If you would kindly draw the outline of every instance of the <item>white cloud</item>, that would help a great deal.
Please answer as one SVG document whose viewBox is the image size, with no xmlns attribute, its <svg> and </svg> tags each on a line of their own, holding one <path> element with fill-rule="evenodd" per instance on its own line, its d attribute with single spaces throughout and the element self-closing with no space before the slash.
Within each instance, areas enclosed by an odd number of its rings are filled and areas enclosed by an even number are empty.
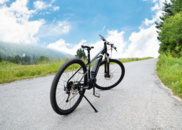
<svg viewBox="0 0 182 130">
<path fill-rule="evenodd" d="M 151 20 L 149 20 L 146 18 L 144 22 L 145 25 L 149 26 L 149 25 L 154 23 L 157 19 L 155 17 Z"/>
<path fill-rule="evenodd" d="M 0 4 L 5 4 L 3 3 L 10 1 L 8 0 L 0 0 Z"/>
<path fill-rule="evenodd" d="M 129 56 L 132 57 L 144 57 L 149 56 L 156 57 L 160 54 L 158 53 L 159 47 L 159 42 L 157 38 L 158 34 L 157 34 L 154 22 L 156 21 L 160 21 L 160 16 L 162 16 L 162 10 L 161 10 L 164 4 L 165 0 L 153 0 L 153 1 L 155 4 L 155 6 L 151 8 L 152 11 L 156 11 L 156 13 L 153 17 L 152 20 L 150 20 L 146 18 L 144 22 L 145 26 L 146 25 L 150 27 L 145 28 L 141 26 L 139 32 L 133 32 L 129 38 L 130 42 L 131 42 L 128 47 L 124 54 L 122 55 L 125 57 Z M 168 4 L 170 1 L 171 0 L 167 0 Z"/>
<path fill-rule="evenodd" d="M 158 3 L 156 4 L 155 5 L 155 6 L 151 8 L 153 12 L 154 9 L 155 10 L 159 10 L 160 8 Z"/>
<path fill-rule="evenodd" d="M 155 21 L 161 21 L 160 18 L 163 14 L 164 13 L 161 9 L 163 8 L 165 0 L 153 0 L 153 3 L 155 3 L 155 6 L 151 8 L 151 10 L 156 12 L 152 19 L 153 20 L 150 20 L 146 18 L 144 22 L 145 25 L 149 26 L 150 24 L 154 24 Z M 170 3 L 170 0 L 167 0 L 167 3 Z"/>
<path fill-rule="evenodd" d="M 62 34 L 65 34 L 69 32 L 71 28 L 71 24 L 70 26 L 69 22 L 65 21 L 60 21 L 56 23 L 53 21 L 53 23 L 48 25 L 43 25 L 40 29 L 39 33 L 37 35 L 40 37 L 54 36 L 58 36 Z"/>
<path fill-rule="evenodd" d="M 51 2 L 51 4 L 55 2 L 55 0 L 51 0 L 50 4 Z"/>
<path fill-rule="evenodd" d="M 17 0 L 11 4 L 9 8 L 5 5 L 1 6 L 0 9 L 0 18 L 1 16 L 0 25 L 1 25 L 0 30 L 0 40 L 3 41 L 13 42 L 22 43 L 36 43 L 38 40 L 38 38 L 34 36 L 39 30 L 39 28 L 43 25 L 45 21 L 42 19 L 33 21 L 29 21 L 29 19 L 35 12 L 35 10 L 28 10 L 27 6 L 26 6 L 28 1 L 26 0 Z"/>
<path fill-rule="evenodd" d="M 59 40 L 54 43 L 49 44 L 47 47 L 51 49 L 53 49 L 64 52 L 69 53 L 73 55 L 76 55 L 77 48 L 78 50 L 81 46 L 82 45 L 87 41 L 85 40 L 84 39 L 80 41 L 80 43 L 74 46 L 70 49 L 67 47 L 71 45 L 70 44 L 65 42 L 63 39 L 61 39 Z"/>
<path fill-rule="evenodd" d="M 33 3 L 35 8 L 38 10 L 42 10 L 47 8 L 50 7 L 54 8 L 53 9 L 54 11 L 59 10 L 59 6 L 56 6 L 52 7 L 52 5 L 53 2 L 54 4 L 55 0 L 51 0 L 51 2 L 49 4 L 45 2 L 41 1 L 36 1 Z"/>
<path fill-rule="evenodd" d="M 48 7 L 51 7 L 53 5 L 49 4 L 44 3 L 46 2 L 41 1 L 37 1 L 33 3 L 35 8 L 40 10 L 45 9 Z"/>
<path fill-rule="evenodd" d="M 108 41 L 112 41 L 117 48 L 118 51 L 116 52 L 113 51 L 113 57 L 118 58 L 120 58 L 120 55 L 123 50 L 123 49 L 126 44 L 123 40 L 123 36 L 124 32 L 119 32 L 116 30 L 114 31 L 108 31 L 108 37 L 106 38 Z M 77 49 L 81 48 L 81 44 L 82 45 L 87 41 L 85 40 L 80 40 L 82 41 L 78 44 L 70 48 L 71 47 L 68 47 L 67 43 L 62 39 L 58 40 L 57 42 L 49 44 L 47 47 L 53 49 L 69 53 L 73 55 L 75 55 L 77 50 Z M 88 45 L 90 46 L 94 46 L 94 49 L 91 50 L 91 58 L 93 58 L 96 54 L 102 50 L 104 46 L 104 42 L 100 40 L 93 44 Z"/>
<path fill-rule="evenodd" d="M 155 6 L 150 9 L 153 11 L 157 11 L 155 16 L 153 16 L 153 19 L 158 20 L 159 20 L 159 17 L 162 16 L 162 12 L 164 11 L 160 10 L 163 8 L 165 0 L 153 0 L 153 3 L 155 3 Z M 171 1 L 169 0 L 167 0 L 167 3 L 171 3 Z M 152 21 L 151 19 L 150 21 Z M 146 0 L 146 1 L 147 1 L 148 0 Z"/>
<path fill-rule="evenodd" d="M 53 8 L 54 11 L 59 10 L 59 6 L 56 6 L 54 7 Z"/>
<path fill-rule="evenodd" d="M 104 26 L 103 29 L 104 30 L 106 26 Z"/>
<path fill-rule="evenodd" d="M 159 41 L 157 39 L 157 35 L 158 35 L 156 31 L 155 25 L 150 26 L 149 28 L 145 29 L 141 29 L 138 33 L 134 32 L 133 32 L 129 38 L 129 39 L 131 42 L 129 46 L 125 52 L 126 53 L 123 53 L 122 57 L 145 57 L 149 56 L 154 57 L 158 57 L 159 53 L 158 54 L 159 45 Z"/>
<path fill-rule="evenodd" d="M 105 39 L 108 41 L 115 44 L 113 45 L 117 47 L 117 51 L 113 50 L 112 55 L 114 58 L 120 58 L 122 53 L 123 53 L 124 50 L 123 50 L 127 43 L 123 41 L 125 40 L 124 39 L 123 34 L 126 33 L 122 31 L 120 32 L 119 32 L 116 30 L 112 31 L 108 31 L 108 37 Z M 103 42 L 102 45 L 103 47 Z M 109 52 L 110 54 L 110 51 Z"/>
<path fill-rule="evenodd" d="M 112 31 L 108 31 L 108 35 L 106 38 L 106 39 L 114 44 L 117 48 L 117 52 L 114 50 L 113 49 L 112 56 L 114 58 L 118 58 L 137 57 L 148 57 L 146 56 L 156 57 L 158 56 L 159 42 L 157 39 L 157 35 L 155 25 L 153 25 L 146 29 L 140 28 L 142 29 L 138 32 L 133 32 L 129 38 L 130 42 L 131 42 L 126 50 L 122 50 L 126 47 L 127 43 L 123 40 L 123 36 L 124 32 L 123 31 L 119 32 L 116 30 Z M 83 40 L 78 44 L 72 47 L 68 46 L 68 42 L 67 44 L 63 39 L 61 39 L 57 41 L 57 42 L 49 44 L 47 47 L 53 49 L 69 53 L 75 56 L 77 49 L 81 48 L 81 44 L 82 46 L 86 41 L 87 40 Z M 89 46 L 94 46 L 94 49 L 91 50 L 91 58 L 93 58 L 104 46 L 104 44 L 102 40 L 99 40 L 93 44 L 89 44 Z M 110 53 L 110 50 L 107 51 Z"/>
</svg>

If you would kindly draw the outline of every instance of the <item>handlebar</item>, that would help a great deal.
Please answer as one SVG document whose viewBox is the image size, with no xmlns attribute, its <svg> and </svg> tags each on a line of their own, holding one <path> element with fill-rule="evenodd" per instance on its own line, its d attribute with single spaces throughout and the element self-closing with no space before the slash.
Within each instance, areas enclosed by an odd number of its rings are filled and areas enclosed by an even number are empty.
<svg viewBox="0 0 182 130">
<path fill-rule="evenodd" d="M 111 45 L 111 48 L 114 48 L 117 52 L 116 48 L 117 49 L 114 45 L 113 43 L 109 43 L 103 36 L 99 34 L 99 35 L 104 42 L 106 42 L 107 45 Z"/>
<path fill-rule="evenodd" d="M 107 42 L 105 38 L 100 34 L 98 35 L 100 36 L 102 40 Z"/>
</svg>

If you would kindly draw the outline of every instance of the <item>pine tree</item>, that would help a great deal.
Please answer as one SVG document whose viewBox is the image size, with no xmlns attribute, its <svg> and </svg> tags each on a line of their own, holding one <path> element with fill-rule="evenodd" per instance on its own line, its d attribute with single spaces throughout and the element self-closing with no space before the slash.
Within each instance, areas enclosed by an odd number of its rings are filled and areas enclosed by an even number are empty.
<svg viewBox="0 0 182 130">
<path fill-rule="evenodd" d="M 168 17 L 173 16 L 172 10 L 171 7 L 172 9 L 172 4 L 169 3 L 169 5 L 165 0 L 164 6 L 165 7 L 161 10 L 165 12 L 161 13 L 164 15 L 162 16 L 160 16 L 160 20 L 162 20 L 158 22 L 156 21 L 155 20 L 156 28 L 160 30 L 161 30 L 162 26 L 163 26 L 163 22 L 165 22 L 165 21 Z M 159 39 L 160 41 L 160 37 L 156 37 Z M 157 31 L 158 34 L 159 32 L 161 31 Z"/>
<path fill-rule="evenodd" d="M 2 56 L 0 54 L 0 62 L 4 61 L 3 60 Z"/>
<path fill-rule="evenodd" d="M 15 58 L 15 60 L 17 64 L 21 64 L 22 59 L 21 58 L 19 55 L 16 55 Z"/>
<path fill-rule="evenodd" d="M 86 55 L 83 49 L 79 48 L 81 49 L 78 49 L 75 56 L 78 58 L 81 58 L 86 59 Z"/>
<path fill-rule="evenodd" d="M 36 64 L 36 59 L 34 53 L 32 59 L 33 64 Z"/>
</svg>

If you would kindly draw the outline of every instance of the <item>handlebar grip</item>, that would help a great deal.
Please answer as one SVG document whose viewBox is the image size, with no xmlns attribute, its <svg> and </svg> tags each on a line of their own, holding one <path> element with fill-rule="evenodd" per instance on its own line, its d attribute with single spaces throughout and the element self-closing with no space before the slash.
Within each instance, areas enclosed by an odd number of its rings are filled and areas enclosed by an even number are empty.
<svg viewBox="0 0 182 130">
<path fill-rule="evenodd" d="M 85 48 L 85 46 L 83 45 L 80 46 L 83 48 Z"/>
</svg>

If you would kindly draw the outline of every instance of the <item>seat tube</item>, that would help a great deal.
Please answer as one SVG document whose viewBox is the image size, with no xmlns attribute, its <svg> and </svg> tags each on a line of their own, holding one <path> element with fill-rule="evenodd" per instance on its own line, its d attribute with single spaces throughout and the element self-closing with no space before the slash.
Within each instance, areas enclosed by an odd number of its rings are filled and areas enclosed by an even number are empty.
<svg viewBox="0 0 182 130">
<path fill-rule="evenodd" d="M 90 50 L 88 48 L 88 65 L 90 62 Z M 90 64 L 88 67 L 88 79 L 90 79 Z"/>
</svg>

